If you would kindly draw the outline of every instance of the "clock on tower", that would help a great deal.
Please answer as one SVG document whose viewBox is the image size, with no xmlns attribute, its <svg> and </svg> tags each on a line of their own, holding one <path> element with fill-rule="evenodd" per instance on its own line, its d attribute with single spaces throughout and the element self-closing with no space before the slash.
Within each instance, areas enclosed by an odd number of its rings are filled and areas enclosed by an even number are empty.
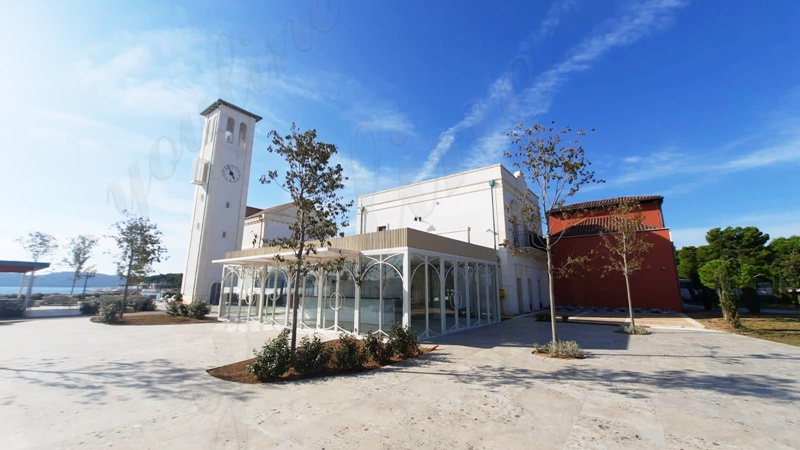
<svg viewBox="0 0 800 450">
<path fill-rule="evenodd" d="M 194 202 L 186 267 L 183 279 L 182 294 L 185 302 L 200 300 L 212 303 L 218 301 L 223 267 L 213 264 L 212 260 L 224 258 L 226 252 L 239 250 L 242 240 L 243 225 L 246 212 L 247 189 L 249 178 L 255 124 L 262 118 L 220 98 L 201 113 L 205 117 L 200 156 L 194 162 L 191 183 L 195 185 Z"/>
</svg>

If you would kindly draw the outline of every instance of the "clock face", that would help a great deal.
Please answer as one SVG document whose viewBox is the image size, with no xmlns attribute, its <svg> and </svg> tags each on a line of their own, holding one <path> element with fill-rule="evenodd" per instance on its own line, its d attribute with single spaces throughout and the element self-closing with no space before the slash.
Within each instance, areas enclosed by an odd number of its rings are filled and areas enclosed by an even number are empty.
<svg viewBox="0 0 800 450">
<path fill-rule="evenodd" d="M 241 174 L 239 169 L 234 165 L 226 165 L 222 168 L 222 172 L 224 179 L 230 182 L 237 182 L 241 178 Z"/>
</svg>

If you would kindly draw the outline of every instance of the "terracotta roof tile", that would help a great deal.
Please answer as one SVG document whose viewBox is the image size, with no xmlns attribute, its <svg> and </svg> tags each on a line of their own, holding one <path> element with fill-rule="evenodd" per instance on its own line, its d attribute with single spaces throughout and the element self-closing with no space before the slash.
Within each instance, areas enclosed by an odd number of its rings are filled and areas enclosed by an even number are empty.
<svg viewBox="0 0 800 450">
<path fill-rule="evenodd" d="M 582 209 L 591 209 L 617 205 L 623 203 L 629 202 L 644 203 L 656 201 L 662 204 L 663 200 L 663 196 L 657 195 L 643 195 L 639 196 L 630 196 L 584 202 L 564 206 L 560 208 L 552 210 L 551 213 L 554 213 L 570 211 Z"/>
<path fill-rule="evenodd" d="M 561 231 L 557 236 L 568 237 L 577 236 L 594 235 L 602 233 L 609 233 L 618 231 L 618 227 L 614 222 L 611 217 L 592 217 L 583 220 Z M 637 231 L 656 230 L 660 228 L 638 222 Z"/>
</svg>

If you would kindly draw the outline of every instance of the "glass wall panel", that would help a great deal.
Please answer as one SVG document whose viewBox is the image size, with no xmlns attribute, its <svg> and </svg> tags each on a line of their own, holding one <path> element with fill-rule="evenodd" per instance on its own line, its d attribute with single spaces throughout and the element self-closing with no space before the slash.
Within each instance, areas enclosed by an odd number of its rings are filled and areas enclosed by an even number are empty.
<svg viewBox="0 0 800 450">
<path fill-rule="evenodd" d="M 402 323 L 403 303 L 403 283 L 402 276 L 404 255 L 400 254 L 386 258 L 382 265 L 383 269 L 382 290 L 382 305 L 383 311 L 381 328 L 384 332 L 388 333 L 393 323 Z"/>
<path fill-rule="evenodd" d="M 457 299 L 456 296 L 456 270 L 457 268 L 454 262 L 445 259 L 444 270 L 445 268 L 445 297 L 443 306 L 445 309 L 445 329 L 450 330 L 455 328 L 455 321 L 456 311 L 455 307 Z"/>
<path fill-rule="evenodd" d="M 317 276 L 313 272 L 306 275 L 304 282 L 304 286 L 302 290 L 301 311 L 299 312 L 302 318 L 301 323 L 307 327 L 316 328 L 317 309 L 318 301 Z"/>
<path fill-rule="evenodd" d="M 428 275 L 428 295 L 427 299 L 428 305 L 428 330 L 431 335 L 436 335 L 441 333 L 442 327 L 442 315 L 443 311 L 442 307 L 441 294 L 442 279 L 443 275 L 440 271 L 440 259 L 436 257 L 429 257 L 426 270 Z"/>
<path fill-rule="evenodd" d="M 283 270 L 271 268 L 266 281 L 267 308 L 265 308 L 265 322 L 280 325 L 284 325 L 287 306 L 288 290 L 289 288 L 286 274 Z"/>
<path fill-rule="evenodd" d="M 381 271 L 381 265 L 379 261 L 372 258 L 367 258 L 365 271 L 361 288 L 360 311 L 359 309 L 360 321 L 360 325 L 359 330 L 363 333 L 371 331 L 376 331 L 380 329 L 379 313 L 380 307 Z"/>
<path fill-rule="evenodd" d="M 353 275 L 346 267 L 339 274 L 339 279 L 338 284 L 341 297 L 341 304 L 338 315 L 338 328 L 350 332 L 354 331 L 355 294 L 355 283 Z"/>
<path fill-rule="evenodd" d="M 480 271 L 483 267 L 483 265 L 473 263 L 469 263 L 468 265 L 469 283 L 469 311 L 468 326 L 472 327 L 480 325 L 480 299 L 483 295 L 480 285 Z"/>
<path fill-rule="evenodd" d="M 411 297 L 410 326 L 418 337 L 426 336 L 427 328 L 426 322 L 427 312 L 426 272 L 425 257 L 414 254 L 410 258 L 411 281 Z"/>
</svg>

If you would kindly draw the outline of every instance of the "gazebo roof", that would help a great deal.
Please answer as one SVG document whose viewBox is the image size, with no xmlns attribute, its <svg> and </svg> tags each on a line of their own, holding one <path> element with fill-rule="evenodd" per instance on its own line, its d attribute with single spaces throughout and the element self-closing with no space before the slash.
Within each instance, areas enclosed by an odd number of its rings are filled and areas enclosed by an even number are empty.
<svg viewBox="0 0 800 450">
<path fill-rule="evenodd" d="M 26 261 L 16 261 L 0 260 L 0 273 L 26 273 L 48 268 L 51 263 Z"/>
</svg>

